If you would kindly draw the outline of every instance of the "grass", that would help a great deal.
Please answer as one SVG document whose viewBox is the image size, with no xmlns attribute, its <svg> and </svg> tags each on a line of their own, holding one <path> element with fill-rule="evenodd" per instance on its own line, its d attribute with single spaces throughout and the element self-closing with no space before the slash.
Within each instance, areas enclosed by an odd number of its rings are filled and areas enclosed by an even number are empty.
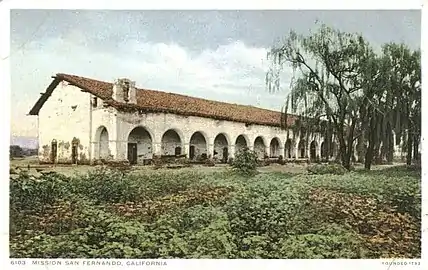
<svg viewBox="0 0 428 270">
<path fill-rule="evenodd" d="M 383 170 L 369 171 L 358 170 L 341 175 L 326 174 L 322 175 L 288 173 L 284 171 L 265 171 L 250 177 L 241 176 L 229 169 L 197 171 L 188 169 L 168 172 L 146 170 L 126 175 L 115 171 L 98 170 L 69 176 L 54 174 L 38 177 L 23 173 L 11 180 L 10 241 L 11 257 L 66 258 L 304 258 L 420 258 L 420 207 L 421 203 L 420 170 L 404 167 L 391 167 Z"/>
</svg>

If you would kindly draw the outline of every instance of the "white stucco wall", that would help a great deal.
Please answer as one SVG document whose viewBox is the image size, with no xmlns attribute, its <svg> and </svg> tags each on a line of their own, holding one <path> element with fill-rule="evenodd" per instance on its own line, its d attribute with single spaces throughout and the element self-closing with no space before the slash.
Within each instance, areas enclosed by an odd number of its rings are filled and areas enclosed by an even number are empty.
<svg viewBox="0 0 428 270">
<path fill-rule="evenodd" d="M 77 159 L 79 163 L 86 163 L 89 159 L 89 151 L 90 129 L 89 125 L 90 95 L 82 92 L 77 88 L 66 83 L 60 83 L 47 100 L 40 110 L 38 118 L 39 132 L 38 136 L 39 140 L 39 158 L 41 162 L 51 162 L 51 147 L 53 139 L 57 141 L 57 155 L 56 162 L 63 163 L 71 163 L 72 149 L 72 142 L 74 138 L 78 140 L 77 147 Z"/>
<path fill-rule="evenodd" d="M 116 159 L 127 159 L 127 149 L 128 135 L 135 127 L 139 126 L 143 127 L 147 130 L 151 137 L 153 145 L 153 153 L 157 155 L 166 154 L 173 154 L 176 146 L 181 145 L 183 154 L 189 155 L 190 139 L 195 132 L 199 132 L 203 135 L 206 142 L 206 151 L 201 151 L 203 142 L 200 138 L 192 144 L 196 145 L 195 154 L 197 155 L 205 152 L 208 156 L 212 156 L 214 151 L 214 140 L 218 134 L 224 134 L 228 142 L 228 153 L 229 157 L 233 157 L 235 152 L 235 144 L 236 140 L 239 135 L 244 135 L 248 142 L 248 147 L 253 150 L 259 150 L 261 159 L 266 154 L 270 154 L 270 143 L 273 138 L 277 138 L 280 145 L 277 151 L 284 156 L 284 146 L 288 132 L 277 127 L 273 127 L 258 125 L 247 125 L 243 123 L 217 120 L 191 116 L 183 116 L 171 114 L 157 113 L 140 114 L 136 113 L 127 113 L 117 112 L 117 138 L 110 137 L 116 145 Z M 171 138 L 167 138 L 162 145 L 162 138 L 165 132 L 171 129 L 176 131 L 181 140 L 180 144 L 172 142 Z M 222 158 L 223 144 L 218 143 L 215 150 L 218 152 L 218 158 Z M 263 141 L 264 148 L 260 145 L 254 149 L 255 139 L 260 136 Z M 321 138 L 316 136 L 317 146 L 321 144 Z M 289 131 L 290 137 L 293 131 Z M 96 125 L 102 125 L 101 122 Z M 309 146 L 307 150 L 309 155 Z M 297 148 L 292 151 L 296 152 Z M 112 143 L 110 147 L 114 147 Z"/>
<path fill-rule="evenodd" d="M 219 160 L 223 159 L 223 149 L 227 147 L 228 157 L 233 158 L 236 151 L 235 144 L 238 136 L 242 135 L 245 139 L 249 148 L 258 152 L 261 159 L 266 155 L 284 156 L 284 146 L 287 139 L 287 131 L 276 127 L 257 125 L 247 125 L 243 123 L 210 119 L 199 117 L 159 113 L 150 113 L 144 114 L 119 112 L 112 108 L 104 108 L 100 99 L 96 107 L 92 107 L 93 96 L 65 83 L 60 83 L 39 112 L 39 131 L 40 161 L 50 162 L 50 150 L 52 139 L 57 140 L 58 150 L 57 162 L 64 163 L 71 163 L 71 145 L 74 137 L 79 141 L 78 150 L 78 159 L 82 164 L 99 159 L 107 159 L 124 160 L 128 159 L 128 142 L 137 143 L 138 162 L 151 158 L 155 155 L 168 154 L 174 154 L 176 146 L 182 147 L 182 154 L 189 156 L 190 145 L 195 145 L 195 157 L 205 153 L 208 157 L 212 157 L 215 149 Z M 292 157 L 300 157 L 297 147 L 299 141 L 298 136 L 293 137 L 293 132 L 289 129 L 288 136 L 293 138 Z M 319 155 L 322 139 L 316 135 L 310 138 L 306 151 L 308 157 L 310 150 L 308 146 L 312 140 L 317 140 L 317 155 Z M 142 127 L 148 132 L 143 137 L 130 132 L 137 127 Z M 162 141 L 163 135 L 169 130 L 173 130 L 178 134 L 177 139 L 167 135 Z M 275 145 L 275 149 L 271 149 L 271 142 L 275 137 L 280 146 Z M 255 139 L 260 136 L 260 143 L 255 146 Z M 197 132 L 201 135 L 195 136 L 191 143 L 191 137 Z M 214 139 L 220 134 L 225 136 L 219 136 L 215 144 Z"/>
</svg>

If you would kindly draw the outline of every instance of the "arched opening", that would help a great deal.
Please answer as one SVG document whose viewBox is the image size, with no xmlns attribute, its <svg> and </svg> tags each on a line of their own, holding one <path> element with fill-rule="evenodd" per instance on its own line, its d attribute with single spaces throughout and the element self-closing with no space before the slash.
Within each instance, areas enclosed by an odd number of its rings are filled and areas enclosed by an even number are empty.
<svg viewBox="0 0 428 270">
<path fill-rule="evenodd" d="M 287 140 L 285 144 L 284 154 L 285 158 L 292 159 L 290 158 L 294 157 L 294 155 L 292 150 L 292 146 L 293 144 L 291 139 L 287 139 Z"/>
<path fill-rule="evenodd" d="M 317 150 L 317 145 L 316 141 L 312 141 L 310 145 L 310 156 L 311 160 L 315 160 L 319 157 L 317 157 L 316 148 Z"/>
<path fill-rule="evenodd" d="M 270 157 L 276 158 L 280 156 L 281 155 L 280 150 L 280 143 L 278 138 L 273 138 L 270 143 Z"/>
<path fill-rule="evenodd" d="M 51 161 L 52 163 L 56 163 L 57 159 L 57 142 L 54 138 L 51 143 Z"/>
<path fill-rule="evenodd" d="M 95 159 L 106 159 L 110 156 L 109 141 L 109 134 L 106 127 L 102 126 L 98 128 L 96 132 L 96 136 L 95 141 L 96 139 Z"/>
<path fill-rule="evenodd" d="M 263 138 L 260 136 L 259 136 L 255 139 L 254 144 L 254 151 L 259 159 L 261 160 L 264 159 L 264 158 L 266 154 L 266 147 Z"/>
<path fill-rule="evenodd" d="M 299 158 L 305 158 L 306 156 L 306 144 L 305 140 L 301 139 L 303 140 L 300 140 L 298 146 Z"/>
<path fill-rule="evenodd" d="M 196 132 L 191 136 L 190 140 L 189 153 L 189 159 L 192 160 L 203 160 L 207 159 L 207 144 L 206 140 L 204 136 L 201 132 Z M 177 156 L 178 150 L 176 154 Z"/>
<path fill-rule="evenodd" d="M 182 151 L 182 142 L 180 137 L 178 133 L 174 130 L 170 129 L 171 130 L 168 130 L 163 134 L 161 142 L 162 146 L 161 145 L 162 151 L 162 155 L 174 155 L 178 156 L 183 154 Z"/>
<path fill-rule="evenodd" d="M 247 141 L 245 137 L 243 135 L 239 135 L 236 140 L 235 143 L 235 153 L 237 153 L 248 147 Z"/>
<path fill-rule="evenodd" d="M 128 136 L 128 159 L 131 164 L 143 163 L 144 165 L 145 160 L 153 158 L 152 138 L 150 134 L 144 127 L 138 126 L 132 130 Z"/>
<path fill-rule="evenodd" d="M 221 133 L 217 135 L 214 140 L 214 151 L 213 156 L 215 157 L 223 163 L 226 163 L 228 160 L 228 154 L 229 156 L 228 149 L 228 141 L 226 136 L 222 133 Z"/>
</svg>

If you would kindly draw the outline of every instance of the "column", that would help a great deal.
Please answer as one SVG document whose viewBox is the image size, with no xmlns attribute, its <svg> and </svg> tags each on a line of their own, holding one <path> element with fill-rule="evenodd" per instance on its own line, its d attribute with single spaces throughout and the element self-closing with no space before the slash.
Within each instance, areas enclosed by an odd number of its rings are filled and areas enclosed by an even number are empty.
<svg viewBox="0 0 428 270">
<path fill-rule="evenodd" d="M 110 141 L 109 142 L 110 152 L 113 159 L 114 160 L 127 160 L 127 141 L 112 140 Z"/>
<path fill-rule="evenodd" d="M 285 153 L 285 147 L 280 145 L 279 150 L 279 156 L 282 156 L 284 160 L 285 158 L 286 160 Z"/>
<path fill-rule="evenodd" d="M 250 143 L 247 145 L 247 146 L 250 151 L 254 151 L 254 144 Z"/>
<path fill-rule="evenodd" d="M 189 152 L 190 143 L 188 142 L 186 142 L 182 144 L 183 148 L 182 147 L 182 152 L 181 152 L 184 156 L 185 154 L 187 158 L 189 155 L 188 150 Z"/>
<path fill-rule="evenodd" d="M 93 140 L 90 144 L 90 150 L 89 148 L 90 153 L 91 161 L 90 159 L 90 164 L 94 164 L 92 163 L 99 158 L 99 146 L 98 142 L 93 142 Z M 110 145 L 110 140 L 109 142 L 109 147 Z"/>
<path fill-rule="evenodd" d="M 207 144 L 207 157 L 208 159 L 213 158 L 214 154 L 214 144 L 213 144 L 211 139 L 209 139 L 209 142 Z"/>
<path fill-rule="evenodd" d="M 263 159 L 266 155 L 270 157 L 270 146 L 265 146 L 265 153 Z"/>
<path fill-rule="evenodd" d="M 321 143 L 319 142 L 317 142 L 316 149 L 316 156 L 315 158 L 320 160 L 321 158 Z"/>
<path fill-rule="evenodd" d="M 308 142 L 306 142 L 305 149 L 305 158 L 310 158 L 310 143 Z"/>
<path fill-rule="evenodd" d="M 153 149 L 152 151 L 153 155 L 160 157 L 162 153 L 161 144 L 160 142 L 154 142 L 153 145 Z"/>
<path fill-rule="evenodd" d="M 299 157 L 299 153 L 298 144 L 297 142 L 294 146 L 294 158 L 296 161 Z"/>
<path fill-rule="evenodd" d="M 229 158 L 235 158 L 235 145 L 228 145 L 229 153 Z"/>
</svg>

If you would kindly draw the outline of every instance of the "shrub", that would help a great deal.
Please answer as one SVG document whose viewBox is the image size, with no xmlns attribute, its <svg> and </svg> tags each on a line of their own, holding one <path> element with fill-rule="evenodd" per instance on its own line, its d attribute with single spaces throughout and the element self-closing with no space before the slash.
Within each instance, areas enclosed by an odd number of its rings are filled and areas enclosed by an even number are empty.
<svg viewBox="0 0 428 270">
<path fill-rule="evenodd" d="M 64 196 L 68 190 L 68 183 L 69 179 L 63 175 L 55 173 L 52 173 L 39 177 L 32 176 L 25 172 L 20 172 L 19 176 L 16 179 L 10 178 L 10 205 L 11 209 L 20 210 L 32 210 L 37 211 L 42 209 L 47 205 L 52 204 L 56 199 Z"/>
<path fill-rule="evenodd" d="M 357 234 L 351 231 L 348 231 L 337 225 L 333 224 L 321 228 L 315 233 L 311 233 L 295 235 L 281 239 L 279 252 L 282 258 L 318 259 L 328 259 L 349 258 L 356 259 L 364 257 L 367 254 L 368 250 L 363 247 L 362 243 Z"/>
<path fill-rule="evenodd" d="M 139 188 L 134 181 L 129 181 L 130 177 L 117 169 L 109 168 L 101 168 L 87 174 L 76 177 L 72 180 L 73 192 L 84 195 L 94 200 L 98 203 L 107 202 L 123 202 L 131 200 L 139 200 Z"/>
<path fill-rule="evenodd" d="M 382 171 L 357 171 L 339 175 L 293 175 L 281 173 L 262 173 L 252 176 L 251 181 L 244 181 L 248 176 L 235 173 L 235 168 L 207 173 L 183 170 L 171 172 L 149 171 L 138 174 L 123 174 L 114 170 L 103 169 L 81 176 L 70 178 L 52 173 L 37 178 L 24 173 L 18 175 L 19 181 L 11 179 L 10 256 L 24 258 L 238 258 L 362 258 L 397 257 L 420 258 L 421 242 L 421 188 L 420 174 L 404 167 Z"/>
<path fill-rule="evenodd" d="M 341 175 L 345 174 L 347 171 L 342 165 L 333 163 L 331 164 L 318 164 L 312 165 L 307 167 L 307 171 L 311 174 L 315 174 L 322 175 L 326 174 Z"/>
<path fill-rule="evenodd" d="M 257 155 L 255 152 L 245 148 L 244 150 L 240 151 L 236 154 L 232 164 L 233 168 L 241 174 L 246 175 L 253 175 L 255 174 L 257 170 L 257 166 L 258 162 Z"/>
</svg>

